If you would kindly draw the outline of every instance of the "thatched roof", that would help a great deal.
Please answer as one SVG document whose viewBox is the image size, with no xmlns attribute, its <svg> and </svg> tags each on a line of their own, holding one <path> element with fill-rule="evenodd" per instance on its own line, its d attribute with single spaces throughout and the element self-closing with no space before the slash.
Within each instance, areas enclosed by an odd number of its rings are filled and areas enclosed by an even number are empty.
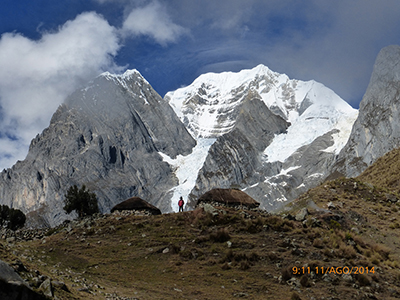
<svg viewBox="0 0 400 300">
<path fill-rule="evenodd" d="M 138 197 L 132 197 L 118 204 L 111 209 L 111 212 L 118 211 L 135 210 L 139 211 L 144 210 L 150 211 L 153 215 L 157 215 L 161 214 L 161 212 L 158 208 L 154 206 L 142 199 Z"/>
<path fill-rule="evenodd" d="M 245 193 L 239 190 L 233 189 L 214 189 L 207 192 L 201 196 L 198 200 L 197 205 L 202 202 L 207 203 L 212 202 L 218 202 L 227 205 L 232 206 L 237 205 L 241 205 L 245 206 L 249 208 L 257 208 L 260 204 L 251 197 Z"/>
</svg>

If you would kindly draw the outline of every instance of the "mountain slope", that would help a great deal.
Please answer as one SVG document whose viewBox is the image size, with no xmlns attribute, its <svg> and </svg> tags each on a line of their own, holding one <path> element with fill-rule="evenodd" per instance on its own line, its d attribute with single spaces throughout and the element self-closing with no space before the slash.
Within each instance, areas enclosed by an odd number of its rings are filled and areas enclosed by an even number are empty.
<svg viewBox="0 0 400 300">
<path fill-rule="evenodd" d="M 128 71 L 124 74 L 119 76 L 106 73 L 98 77 L 86 87 L 75 92 L 61 105 L 53 116 L 49 127 L 32 140 L 27 158 L 1 173 L 0 188 L 0 198 L 4 204 L 20 208 L 26 212 L 36 211 L 36 215 L 41 218 L 40 223 L 54 226 L 66 218 L 62 208 L 65 191 L 73 184 L 80 185 L 84 184 L 98 196 L 101 211 L 107 211 L 116 204 L 133 196 L 139 196 L 149 200 L 163 211 L 171 211 L 166 191 L 176 184 L 176 179 L 170 166 L 161 160 L 160 151 L 174 158 L 179 154 L 188 155 L 196 143 L 170 108 L 137 71 Z"/>
<path fill-rule="evenodd" d="M 341 152 L 335 170 L 346 176 L 353 177 L 358 175 L 379 158 L 389 151 L 400 146 L 400 112 L 398 108 L 400 103 L 400 46 L 389 46 L 382 49 L 377 57 L 367 90 L 360 104 L 360 113 L 352 129 L 351 135 L 348 142 Z"/>
<path fill-rule="evenodd" d="M 243 189 L 253 197 L 262 203 L 262 207 L 270 209 L 277 207 L 284 201 L 293 199 L 300 193 L 324 178 L 330 164 L 346 142 L 350 133 L 350 129 L 357 115 L 357 111 L 353 109 L 328 88 L 314 81 L 305 82 L 289 79 L 286 75 L 273 72 L 262 64 L 250 70 L 244 70 L 238 73 L 226 72 L 218 74 L 211 73 L 200 76 L 189 86 L 166 94 L 165 100 L 168 101 L 187 128 L 198 141 L 208 140 L 208 144 L 212 144 L 206 157 L 202 157 L 204 164 L 199 171 L 196 181 L 189 184 L 195 188 L 183 190 L 192 203 L 201 194 L 215 187 L 235 187 Z M 181 168 L 175 160 L 174 167 Z"/>
</svg>

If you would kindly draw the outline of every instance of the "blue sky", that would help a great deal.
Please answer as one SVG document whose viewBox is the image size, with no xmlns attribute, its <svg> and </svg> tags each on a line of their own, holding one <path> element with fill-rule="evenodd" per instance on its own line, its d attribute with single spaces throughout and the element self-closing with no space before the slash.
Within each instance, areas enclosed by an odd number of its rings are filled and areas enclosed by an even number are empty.
<svg viewBox="0 0 400 300">
<path fill-rule="evenodd" d="M 31 139 L 48 126 L 51 116 L 67 95 L 103 71 L 119 73 L 127 69 L 138 69 L 162 97 L 166 92 L 189 84 L 202 73 L 209 72 L 236 71 L 262 64 L 277 72 L 285 73 L 291 78 L 319 81 L 332 89 L 356 109 L 368 84 L 375 58 L 381 48 L 393 44 L 400 44 L 400 2 L 396 0 L 340 0 L 336 1 L 326 0 L 167 0 L 3 0 L 0 9 L 0 169 L 8 167 L 26 156 Z"/>
</svg>

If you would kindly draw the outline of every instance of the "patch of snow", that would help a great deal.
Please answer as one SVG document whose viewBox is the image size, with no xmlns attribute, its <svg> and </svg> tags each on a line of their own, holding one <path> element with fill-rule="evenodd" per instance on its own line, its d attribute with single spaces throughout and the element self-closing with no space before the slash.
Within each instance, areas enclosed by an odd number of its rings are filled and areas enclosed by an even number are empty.
<svg viewBox="0 0 400 300">
<path fill-rule="evenodd" d="M 281 170 L 280 174 L 276 175 L 279 176 L 283 175 L 287 176 L 289 172 L 290 172 L 297 169 L 301 168 L 301 166 L 292 166 L 294 167 L 290 167 L 287 169 Z"/>
<path fill-rule="evenodd" d="M 330 153 L 335 153 L 333 154 L 338 155 L 341 150 L 345 145 L 347 142 L 349 138 L 351 133 L 352 127 L 358 115 L 358 111 L 356 111 L 352 114 L 344 117 L 340 119 L 335 129 L 339 129 L 339 132 L 332 135 L 332 136 L 334 140 L 334 144 L 330 147 L 327 148 L 323 150 L 322 151 Z"/>
<path fill-rule="evenodd" d="M 351 131 L 351 127 L 357 116 L 357 110 L 354 109 L 333 92 L 321 84 L 313 83 L 313 91 L 308 93 L 308 97 L 313 104 L 306 109 L 302 114 L 291 120 L 292 124 L 288 129 L 287 133 L 276 135 L 271 144 L 265 149 L 264 153 L 267 157 L 267 162 L 279 161 L 283 162 L 301 147 L 309 144 L 317 138 L 334 129 L 341 131 L 334 137 L 335 143 L 332 149 L 326 149 L 325 151 L 339 151 L 347 141 Z"/>
<path fill-rule="evenodd" d="M 324 174 L 320 173 L 316 173 L 312 174 L 306 177 L 309 178 L 316 178 L 324 176 Z"/>
<path fill-rule="evenodd" d="M 186 156 L 179 155 L 174 160 L 167 155 L 161 152 L 158 153 L 163 157 L 163 160 L 170 164 L 175 170 L 175 174 L 179 181 L 178 185 L 170 190 L 173 194 L 171 202 L 171 206 L 173 211 L 177 212 L 179 208 L 178 207 L 178 201 L 180 196 L 182 196 L 186 203 L 190 192 L 194 188 L 195 184 L 199 170 L 201 169 L 208 154 L 208 150 L 217 139 L 211 139 L 201 138 L 197 140 L 197 145 L 193 149 L 192 153 Z"/>
</svg>

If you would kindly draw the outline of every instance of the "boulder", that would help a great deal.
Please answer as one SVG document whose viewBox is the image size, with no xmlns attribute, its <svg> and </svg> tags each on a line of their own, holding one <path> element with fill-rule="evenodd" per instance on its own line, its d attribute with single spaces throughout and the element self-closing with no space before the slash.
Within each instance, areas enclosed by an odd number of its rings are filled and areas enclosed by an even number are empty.
<svg viewBox="0 0 400 300">
<path fill-rule="evenodd" d="M 0 299 L 5 300 L 15 300 L 19 299 L 32 300 L 47 300 L 44 296 L 34 292 L 27 285 L 19 275 L 15 272 L 13 268 L 6 263 L 0 260 Z"/>
<path fill-rule="evenodd" d="M 295 218 L 297 221 L 301 221 L 300 222 L 305 220 L 308 214 L 308 212 L 307 208 L 303 208 L 296 214 Z"/>
</svg>

